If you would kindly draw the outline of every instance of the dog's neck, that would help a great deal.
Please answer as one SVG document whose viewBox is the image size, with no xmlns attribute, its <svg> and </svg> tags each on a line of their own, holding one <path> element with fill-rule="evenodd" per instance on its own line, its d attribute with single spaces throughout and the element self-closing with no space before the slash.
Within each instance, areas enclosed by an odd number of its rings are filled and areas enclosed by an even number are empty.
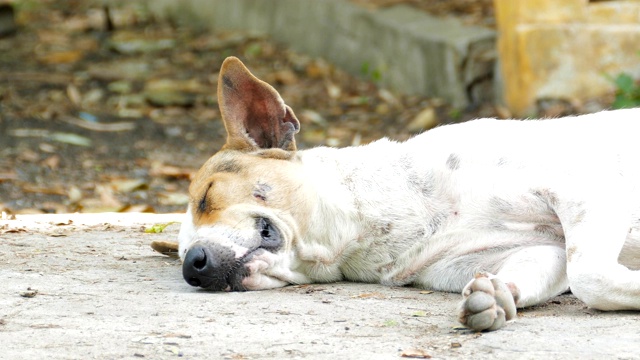
<svg viewBox="0 0 640 360">
<path fill-rule="evenodd" d="M 447 212 L 450 206 L 438 185 L 438 176 L 434 171 L 434 167 L 429 165 L 428 152 L 420 152 L 412 154 L 411 142 L 397 143 L 384 139 L 365 146 L 338 149 L 322 147 L 298 152 L 298 159 L 302 165 L 306 180 L 317 197 L 317 201 L 307 228 L 301 235 L 305 238 L 305 243 L 314 243 L 339 249 L 340 257 L 367 246 L 373 241 L 381 241 L 393 247 L 394 237 L 434 233 L 433 224 L 417 223 L 416 219 L 424 219 L 439 218 L 439 214 Z M 416 165 L 415 156 L 420 156 L 420 167 Z M 425 215 L 416 217 L 414 212 L 419 212 Z"/>
<path fill-rule="evenodd" d="M 344 158 L 344 153 L 348 153 L 351 149 L 338 149 L 321 147 L 299 152 L 299 159 L 305 174 L 306 182 L 316 198 L 307 229 L 302 235 L 308 243 L 331 244 L 342 243 L 347 238 L 356 239 L 362 227 L 352 190 L 348 181 L 348 173 L 353 172 L 351 160 Z"/>
</svg>

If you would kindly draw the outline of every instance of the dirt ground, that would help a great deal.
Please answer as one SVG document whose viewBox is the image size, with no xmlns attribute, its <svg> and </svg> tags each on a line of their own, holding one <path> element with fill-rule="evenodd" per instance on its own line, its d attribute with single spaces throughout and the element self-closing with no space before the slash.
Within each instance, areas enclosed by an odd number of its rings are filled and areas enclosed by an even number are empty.
<svg viewBox="0 0 640 360">
<path fill-rule="evenodd" d="M 139 2 L 116 2 L 106 11 L 101 2 L 86 0 L 50 0 L 39 2 L 14 2 L 15 30 L 0 36 L 0 210 L 12 213 L 48 213 L 122 211 L 169 212 L 184 211 L 190 175 L 223 144 L 225 136 L 215 94 L 219 67 L 226 56 L 239 56 L 256 75 L 274 85 L 303 124 L 297 141 L 301 149 L 321 145 L 344 146 L 369 142 L 383 136 L 402 139 L 441 123 L 464 120 L 480 116 L 496 116 L 492 104 L 476 104 L 470 109 L 454 109 L 441 99 L 393 93 L 376 85 L 376 75 L 363 63 L 360 79 L 347 74 L 325 60 L 296 53 L 269 39 L 243 33 L 214 33 L 201 29 L 182 28 L 166 20 L 154 18 Z"/>
<path fill-rule="evenodd" d="M 225 136 L 215 96 L 219 68 L 225 56 L 239 56 L 258 77 L 272 83 L 301 120 L 301 131 L 296 141 L 301 149 L 320 145 L 343 146 L 367 143 L 384 136 L 400 141 L 438 125 L 481 117 L 509 117 L 505 108 L 489 103 L 475 103 L 465 108 L 454 108 L 442 99 L 404 94 L 379 87 L 380 75 L 363 62 L 359 76 L 346 74 L 326 60 L 294 52 L 270 39 L 242 33 L 213 33 L 204 29 L 183 28 L 165 19 L 154 18 L 140 2 L 108 2 L 85 0 L 47 0 L 43 1 L 12 1 L 13 7 L 0 6 L 0 211 L 11 213 L 123 212 L 138 211 L 162 213 L 182 211 L 186 207 L 189 178 L 202 163 L 223 144 Z M 461 16 L 475 23 L 492 23 L 491 0 L 376 0 L 364 2 L 369 6 L 388 6 L 402 2 L 441 16 Z M 556 116 L 570 113 L 595 111 L 608 106 L 608 100 L 601 104 L 572 104 L 550 101 L 540 108 L 539 116 Z"/>
<path fill-rule="evenodd" d="M 161 233 L 145 233 L 151 226 L 180 220 L 180 215 L 83 214 L 79 215 L 19 215 L 17 220 L 0 220 L 0 275 L 3 285 L 0 294 L 0 359 L 106 359 L 147 358 L 300 359 L 393 359 L 408 356 L 427 358 L 524 359 L 640 359 L 640 315 L 629 312 L 605 313 L 588 309 L 571 295 L 562 295 L 543 305 L 521 312 L 518 318 L 499 331 L 491 333 L 476 333 L 457 327 L 455 315 L 459 294 L 429 292 L 411 288 L 390 288 L 377 285 L 346 283 L 293 286 L 271 291 L 235 293 L 213 293 L 192 288 L 183 281 L 179 261 L 153 252 L 148 245 L 153 240 L 174 240 L 180 225 L 173 223 Z"/>
</svg>

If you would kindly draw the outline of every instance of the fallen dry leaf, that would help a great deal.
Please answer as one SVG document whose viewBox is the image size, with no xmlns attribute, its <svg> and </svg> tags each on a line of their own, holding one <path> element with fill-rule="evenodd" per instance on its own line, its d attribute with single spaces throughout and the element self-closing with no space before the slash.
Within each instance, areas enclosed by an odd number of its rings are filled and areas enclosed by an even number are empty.
<svg viewBox="0 0 640 360">
<path fill-rule="evenodd" d="M 48 143 L 41 143 L 39 144 L 39 148 L 42 152 L 49 153 L 56 153 L 57 151 L 56 147 Z"/>
<path fill-rule="evenodd" d="M 130 131 L 136 129 L 136 124 L 133 122 L 124 122 L 104 123 L 94 122 L 88 121 L 84 119 L 71 117 L 67 116 L 68 117 L 62 117 L 59 119 L 67 123 L 75 125 L 82 128 L 94 131 L 103 132 L 113 132 Z"/>
<path fill-rule="evenodd" d="M 9 228 L 5 229 L 0 229 L 0 233 L 4 234 L 5 233 L 19 233 L 28 232 L 26 228 Z"/>
<path fill-rule="evenodd" d="M 353 298 L 384 298 L 386 297 L 382 294 L 377 292 L 374 292 L 370 293 L 366 293 L 350 296 Z"/>
<path fill-rule="evenodd" d="M 154 207 L 148 204 L 138 204 L 136 205 L 127 205 L 119 211 L 121 212 L 142 213 L 153 213 L 155 212 Z"/>
<path fill-rule="evenodd" d="M 61 328 L 61 326 L 57 324 L 33 324 L 28 326 L 31 328 L 38 329 L 46 329 Z"/>
<path fill-rule="evenodd" d="M 38 293 L 38 290 L 29 288 L 26 291 L 20 292 L 20 296 L 23 297 L 27 298 L 31 298 L 35 297 Z"/>
<path fill-rule="evenodd" d="M 401 357 L 407 358 L 411 358 L 426 359 L 433 357 L 424 350 L 420 349 L 409 349 L 407 350 L 406 350 L 401 353 Z"/>
<path fill-rule="evenodd" d="M 16 214 L 22 215 L 31 214 L 41 214 L 45 213 L 43 210 L 34 208 L 23 208 L 25 209 L 20 209 L 16 210 Z"/>
<path fill-rule="evenodd" d="M 187 205 L 189 201 L 189 196 L 184 193 L 169 193 L 166 192 L 158 194 L 159 198 L 158 200 L 160 204 L 167 205 Z"/>
<path fill-rule="evenodd" d="M 75 185 L 71 185 L 68 190 L 67 193 L 70 203 L 74 204 L 79 202 L 82 198 L 83 196 L 82 192 L 79 187 Z"/>
<path fill-rule="evenodd" d="M 73 133 L 54 132 L 48 135 L 47 137 L 54 141 L 60 142 L 72 145 L 87 147 L 91 146 L 92 142 L 89 138 Z"/>
<path fill-rule="evenodd" d="M 45 64 L 63 64 L 74 63 L 81 59 L 84 55 L 84 53 L 80 51 L 76 50 L 72 50 L 66 51 L 53 52 L 43 55 L 38 58 L 39 61 Z"/>
<path fill-rule="evenodd" d="M 112 81 L 124 79 L 130 80 L 143 79 L 149 75 L 150 68 L 148 63 L 139 59 L 125 60 L 122 59 L 118 62 L 103 64 L 105 63 L 93 63 L 88 65 L 88 74 L 94 79 L 106 81 Z"/>
<path fill-rule="evenodd" d="M 319 78 L 328 77 L 331 72 L 331 66 L 327 62 L 320 60 L 316 60 L 308 63 L 305 70 L 308 77 L 313 78 Z"/>
<path fill-rule="evenodd" d="M 46 187 L 47 186 L 41 186 L 28 183 L 22 185 L 22 190 L 26 192 L 35 193 L 45 194 L 58 195 L 66 195 L 67 193 L 63 186 L 59 185 L 54 185 Z"/>
<path fill-rule="evenodd" d="M 105 203 L 102 199 L 92 198 L 83 198 L 78 204 L 83 212 L 89 213 L 106 212 L 118 212 L 124 207 L 121 203 L 117 202 L 112 204 Z"/>
<path fill-rule="evenodd" d="M 82 101 L 82 97 L 78 88 L 73 84 L 69 84 L 67 87 L 67 95 L 69 99 L 74 105 L 79 106 L 81 105 Z"/>
<path fill-rule="evenodd" d="M 26 149 L 26 150 L 22 152 L 19 156 L 20 159 L 29 162 L 36 162 L 40 160 L 40 157 L 38 153 L 30 149 Z"/>
<path fill-rule="evenodd" d="M 290 69 L 284 69 L 275 72 L 271 74 L 267 77 L 269 83 L 277 83 L 285 85 L 292 85 L 298 83 L 299 79 L 295 72 Z"/>
<path fill-rule="evenodd" d="M 69 219 L 68 219 L 65 221 L 52 222 L 51 224 L 57 226 L 64 226 L 73 224 L 73 220 Z"/>
<path fill-rule="evenodd" d="M 342 94 L 342 89 L 337 85 L 327 80 L 326 85 L 327 94 L 330 98 L 335 99 L 339 99 Z"/>
<path fill-rule="evenodd" d="M 70 32 L 85 32 L 91 30 L 103 30 L 105 22 L 105 16 L 104 11 L 94 10 L 88 12 L 84 14 L 72 16 L 65 19 L 64 23 L 60 24 L 63 29 Z"/>
<path fill-rule="evenodd" d="M 153 162 L 149 174 L 154 177 L 162 176 L 162 177 L 191 179 L 197 170 L 189 168 L 183 168 L 175 166 L 170 165 L 166 165 L 158 162 Z"/>
<path fill-rule="evenodd" d="M 432 128 L 438 125 L 439 121 L 435 109 L 432 107 L 427 107 L 419 112 L 414 118 L 407 126 L 407 131 L 414 133 L 421 132 Z"/>
<path fill-rule="evenodd" d="M 47 232 L 46 233 L 47 236 L 52 237 L 63 237 L 68 236 L 68 233 L 63 229 L 54 229 L 54 230 Z"/>
<path fill-rule="evenodd" d="M 0 202 L 0 220 L 15 220 L 16 218 L 15 214 L 8 208 L 2 204 Z"/>
<path fill-rule="evenodd" d="M 380 89 L 379 91 L 378 89 L 378 97 L 390 105 L 399 109 L 403 107 L 402 103 L 393 93 L 388 90 L 384 89 Z"/>
<path fill-rule="evenodd" d="M 113 193 L 112 189 L 109 185 L 105 184 L 96 185 L 95 192 L 98 195 L 103 206 L 118 208 L 122 208 L 123 204 L 119 201 Z"/>
<path fill-rule="evenodd" d="M 130 32 L 120 31 L 111 37 L 109 44 L 110 48 L 113 50 L 123 54 L 130 54 L 130 55 L 170 49 L 176 46 L 176 41 L 171 38 L 153 38 L 152 36 L 148 36 L 146 32 Z"/>
<path fill-rule="evenodd" d="M 126 193 L 148 187 L 146 180 L 142 179 L 116 179 L 111 181 L 110 185 L 114 191 L 122 193 Z"/>
<path fill-rule="evenodd" d="M 41 165 L 45 166 L 53 170 L 57 169 L 59 165 L 61 160 L 60 156 L 56 154 L 51 156 L 47 158 L 41 162 Z"/>
<path fill-rule="evenodd" d="M 163 337 L 168 338 L 176 338 L 189 339 L 193 337 L 191 335 L 176 333 L 166 333 L 168 334 L 164 334 Z"/>
<path fill-rule="evenodd" d="M 17 173 L 16 175 L 15 171 L 8 171 L 6 172 L 0 172 L 0 182 L 6 181 L 17 180 L 18 178 Z"/>
</svg>

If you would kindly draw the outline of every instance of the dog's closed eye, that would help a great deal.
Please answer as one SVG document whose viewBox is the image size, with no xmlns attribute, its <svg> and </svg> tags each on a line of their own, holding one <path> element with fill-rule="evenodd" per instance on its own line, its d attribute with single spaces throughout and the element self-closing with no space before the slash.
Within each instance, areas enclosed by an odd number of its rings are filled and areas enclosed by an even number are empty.
<svg viewBox="0 0 640 360">
<path fill-rule="evenodd" d="M 208 205 L 207 200 L 207 195 L 213 184 L 213 182 L 210 182 L 208 186 L 200 201 L 198 205 L 198 211 L 201 213 L 205 213 L 207 209 Z"/>
</svg>

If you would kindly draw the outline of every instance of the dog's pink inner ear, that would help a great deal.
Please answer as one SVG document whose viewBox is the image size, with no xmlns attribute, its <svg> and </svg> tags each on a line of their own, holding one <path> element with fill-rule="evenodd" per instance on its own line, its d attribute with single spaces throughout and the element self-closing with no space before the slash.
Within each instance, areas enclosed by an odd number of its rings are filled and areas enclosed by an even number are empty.
<svg viewBox="0 0 640 360">
<path fill-rule="evenodd" d="M 278 148 L 290 151 L 296 150 L 295 136 L 301 125 L 290 107 L 284 104 L 283 100 L 274 88 L 253 76 L 237 58 L 227 58 L 222 66 L 218 87 L 218 94 L 222 115 L 228 134 L 226 148 L 250 151 L 260 149 Z"/>
</svg>

